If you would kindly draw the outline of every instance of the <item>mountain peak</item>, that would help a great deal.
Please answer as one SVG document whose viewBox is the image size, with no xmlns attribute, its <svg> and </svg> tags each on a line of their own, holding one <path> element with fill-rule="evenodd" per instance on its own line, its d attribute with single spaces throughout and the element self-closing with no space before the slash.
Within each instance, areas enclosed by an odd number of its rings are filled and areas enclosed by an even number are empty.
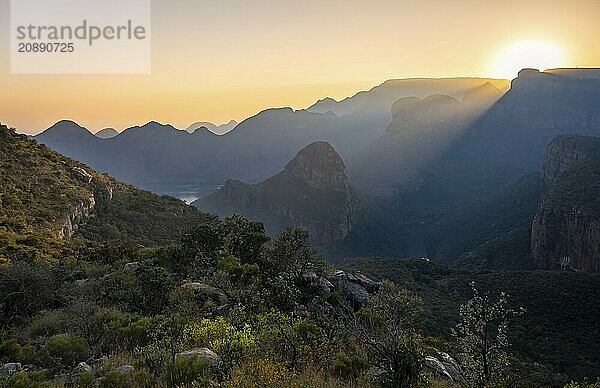
<svg viewBox="0 0 600 388">
<path fill-rule="evenodd" d="M 300 151 L 294 159 L 287 164 L 284 170 L 285 174 L 293 176 L 306 182 L 311 186 L 317 188 L 341 189 L 346 190 L 349 184 L 345 173 L 346 169 L 344 162 L 339 155 L 329 143 L 324 141 L 317 141 L 310 144 Z"/>
<path fill-rule="evenodd" d="M 87 129 L 81 126 L 75 122 L 71 120 L 61 120 L 45 130 L 37 136 L 41 139 L 67 138 L 76 137 L 76 138 L 90 136 L 88 137 L 93 137 L 93 134 Z"/>
</svg>

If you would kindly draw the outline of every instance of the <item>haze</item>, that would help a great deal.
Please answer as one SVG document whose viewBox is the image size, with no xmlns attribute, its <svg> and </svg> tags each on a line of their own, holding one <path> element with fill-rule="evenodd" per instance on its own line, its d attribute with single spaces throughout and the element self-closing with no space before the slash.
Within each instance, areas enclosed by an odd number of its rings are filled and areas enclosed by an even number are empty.
<svg viewBox="0 0 600 388">
<path fill-rule="evenodd" d="M 94 131 L 108 126 L 119 129 L 153 120 L 170 123 L 182 129 L 199 119 L 221 123 L 234 119 L 239 121 L 267 107 L 280 106 L 305 107 L 322 97 L 342 98 L 391 78 L 463 76 L 493 76 L 498 53 L 524 40 L 549 42 L 564 53 L 561 66 L 591 67 L 600 65 L 600 1 L 452 1 L 326 1 L 250 1 L 204 2 L 182 0 L 153 2 L 152 49 L 152 73 L 148 75 L 107 76 L 101 75 L 65 76 L 10 76 L 9 39 L 9 0 L 0 0 L 0 27 L 2 31 L 0 69 L 0 120 L 26 133 L 36 133 L 60 119 L 70 118 Z"/>
</svg>

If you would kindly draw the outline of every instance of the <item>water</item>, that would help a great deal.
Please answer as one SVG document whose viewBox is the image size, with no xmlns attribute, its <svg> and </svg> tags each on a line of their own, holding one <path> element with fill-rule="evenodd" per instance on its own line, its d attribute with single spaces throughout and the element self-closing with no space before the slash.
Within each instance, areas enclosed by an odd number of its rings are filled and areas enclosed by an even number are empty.
<svg viewBox="0 0 600 388">
<path fill-rule="evenodd" d="M 180 199 L 184 201 L 189 204 L 198 199 L 209 195 L 219 189 L 221 185 L 215 184 L 209 184 L 205 185 L 175 185 L 171 186 L 155 187 L 150 189 L 155 192 L 160 194 L 172 196 Z"/>
</svg>

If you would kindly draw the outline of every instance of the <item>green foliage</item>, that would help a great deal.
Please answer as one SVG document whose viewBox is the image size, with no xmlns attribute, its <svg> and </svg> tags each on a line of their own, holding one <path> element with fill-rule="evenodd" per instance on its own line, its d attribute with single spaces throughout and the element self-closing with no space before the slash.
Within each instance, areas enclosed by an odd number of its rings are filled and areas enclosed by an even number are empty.
<svg viewBox="0 0 600 388">
<path fill-rule="evenodd" d="M 422 341 L 416 330 L 416 320 L 422 309 L 422 301 L 405 290 L 399 288 L 393 283 L 389 281 L 383 281 L 379 291 L 374 295 L 370 295 L 366 304 L 350 321 L 350 330 L 366 348 L 373 363 L 383 371 L 381 378 L 386 385 L 396 387 L 405 387 L 414 386 L 423 380 L 424 357 Z"/>
<path fill-rule="evenodd" d="M 364 373 L 368 366 L 367 361 L 359 355 L 349 355 L 340 352 L 335 355 L 331 367 L 332 374 L 336 377 L 348 380 L 356 380 Z"/>
<path fill-rule="evenodd" d="M 509 371 L 508 349 L 510 345 L 508 337 L 509 325 L 509 318 L 521 312 L 512 310 L 507 307 L 508 301 L 505 294 L 501 293 L 497 301 L 491 301 L 488 294 L 481 294 L 472 282 L 473 298 L 460 307 L 460 320 L 456 327 L 455 335 L 459 348 L 464 352 L 465 356 L 462 366 L 464 370 L 466 379 L 472 387 L 498 387 L 505 386 Z"/>
<path fill-rule="evenodd" d="M 67 367 L 72 367 L 82 360 L 86 360 L 90 355 L 90 349 L 84 339 L 65 333 L 53 336 L 48 339 L 43 349 L 43 352 L 46 358 L 45 362 L 47 366 L 56 368 Z"/>
<path fill-rule="evenodd" d="M 0 375 L 0 386 L 7 388 L 51 388 L 55 386 L 51 381 L 48 381 L 46 376 L 44 372 L 35 372 L 31 373 L 23 372 L 16 372 L 18 373 Z"/>
<path fill-rule="evenodd" d="M 199 386 L 208 386 L 210 379 L 210 366 L 207 360 L 197 356 L 195 357 L 177 357 L 174 362 L 169 364 L 163 378 L 168 388 L 169 387 L 190 387 L 196 384 Z"/>
<path fill-rule="evenodd" d="M 223 317 L 219 317 L 213 320 L 209 319 L 203 319 L 199 322 L 189 322 L 185 327 L 183 333 L 184 342 L 191 348 L 198 347 L 207 347 L 219 354 L 226 368 L 230 368 L 236 362 L 240 360 L 254 350 L 255 344 L 255 339 L 251 331 L 251 327 L 247 325 L 240 330 L 229 324 Z"/>
</svg>

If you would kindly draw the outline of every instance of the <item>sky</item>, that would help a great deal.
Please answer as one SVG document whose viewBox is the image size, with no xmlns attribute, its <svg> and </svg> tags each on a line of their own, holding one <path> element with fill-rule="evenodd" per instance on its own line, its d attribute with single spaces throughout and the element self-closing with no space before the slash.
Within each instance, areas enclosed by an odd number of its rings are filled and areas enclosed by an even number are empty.
<svg viewBox="0 0 600 388">
<path fill-rule="evenodd" d="M 25 75 L 10 74 L 10 0 L 0 0 L 0 121 L 26 133 L 37 133 L 60 119 L 72 119 L 93 131 L 112 126 L 119 130 L 153 120 L 184 128 L 196 121 L 226 122 L 232 119 L 241 120 L 269 107 L 289 106 L 303 108 L 326 96 L 340 99 L 393 78 L 467 76 L 513 77 L 514 56 L 531 58 L 534 63 L 541 55 L 527 55 L 530 46 L 522 42 L 542 42 L 538 46 L 554 55 L 549 63 L 567 67 L 600 67 L 600 0 L 493 1 L 479 0 L 434 1 L 430 0 L 309 0 L 299 1 L 277 0 L 156 0 L 152 1 L 152 57 L 150 74 L 118 75 Z"/>
</svg>

